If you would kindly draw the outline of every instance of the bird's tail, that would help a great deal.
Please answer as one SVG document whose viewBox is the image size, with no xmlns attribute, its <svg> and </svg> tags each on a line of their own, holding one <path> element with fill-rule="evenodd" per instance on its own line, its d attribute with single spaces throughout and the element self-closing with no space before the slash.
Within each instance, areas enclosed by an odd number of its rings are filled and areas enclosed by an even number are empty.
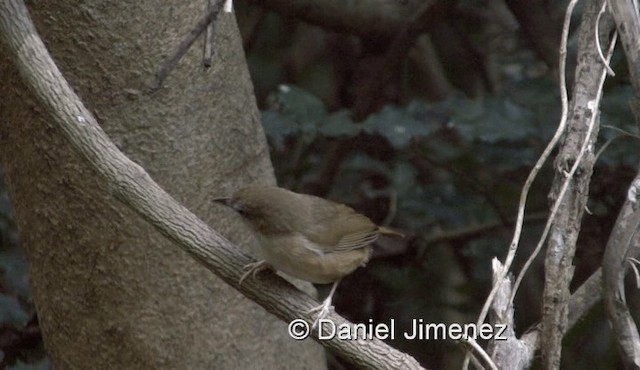
<svg viewBox="0 0 640 370">
<path fill-rule="evenodd" d="M 378 232 L 383 235 L 394 236 L 404 238 L 404 234 L 403 234 L 399 232 L 383 226 L 379 226 L 378 228 Z"/>
</svg>

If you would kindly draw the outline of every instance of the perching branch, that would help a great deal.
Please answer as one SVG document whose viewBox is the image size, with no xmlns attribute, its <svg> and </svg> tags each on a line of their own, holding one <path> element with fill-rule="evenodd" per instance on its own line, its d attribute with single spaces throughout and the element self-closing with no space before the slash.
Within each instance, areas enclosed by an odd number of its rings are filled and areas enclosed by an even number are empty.
<svg viewBox="0 0 640 370">
<path fill-rule="evenodd" d="M 243 267 L 252 259 L 176 201 L 153 181 L 144 169 L 126 157 L 108 138 L 92 114 L 83 104 L 66 81 L 48 53 L 34 26 L 22 1 L 18 0 L 0 1 L 0 38 L 11 52 L 10 57 L 17 67 L 25 83 L 51 116 L 53 125 L 59 128 L 71 145 L 87 162 L 104 181 L 113 194 L 139 214 L 165 236 L 173 241 L 227 283 L 284 321 L 301 318 L 309 322 L 314 318 L 304 311 L 318 305 L 316 301 L 272 273 L 261 274 L 259 279 L 252 279 L 239 286 L 239 280 L 243 272 Z M 358 340 L 348 341 L 332 339 L 319 342 L 360 367 L 383 369 L 403 368 L 416 369 L 421 368 L 415 359 L 390 347 L 379 340 Z M 328 317 L 338 325 L 348 322 L 335 313 Z"/>
</svg>

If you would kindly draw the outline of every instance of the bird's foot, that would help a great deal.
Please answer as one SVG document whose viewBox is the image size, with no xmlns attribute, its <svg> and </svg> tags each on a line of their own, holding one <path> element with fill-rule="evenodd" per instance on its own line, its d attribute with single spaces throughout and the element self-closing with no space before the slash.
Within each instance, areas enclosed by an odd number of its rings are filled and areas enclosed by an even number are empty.
<svg viewBox="0 0 640 370">
<path fill-rule="evenodd" d="M 244 270 L 247 270 L 242 276 L 239 281 L 239 284 L 242 285 L 242 283 L 250 274 L 254 279 L 258 272 L 262 271 L 266 269 L 270 268 L 270 266 L 267 262 L 266 260 L 261 260 L 261 261 L 250 263 L 244 266 Z"/>
<path fill-rule="evenodd" d="M 318 315 L 314 321 L 312 326 L 312 330 L 318 326 L 320 320 L 326 317 L 334 310 L 334 306 L 332 304 L 332 297 L 330 296 L 324 300 L 322 304 L 305 312 L 309 314 L 319 311 Z"/>
</svg>

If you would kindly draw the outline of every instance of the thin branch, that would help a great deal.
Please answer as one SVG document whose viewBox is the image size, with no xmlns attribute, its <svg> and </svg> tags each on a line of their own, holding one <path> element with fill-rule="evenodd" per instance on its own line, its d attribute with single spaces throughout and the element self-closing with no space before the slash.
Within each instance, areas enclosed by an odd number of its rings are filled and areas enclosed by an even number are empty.
<svg viewBox="0 0 640 370">
<path fill-rule="evenodd" d="M 207 68 L 211 67 L 213 57 L 215 53 L 215 22 L 211 21 L 206 27 L 205 38 L 203 45 L 203 65 Z M 209 12 L 215 8 L 217 0 L 207 0 L 207 11 Z M 228 4 L 225 3 L 225 9 Z"/>
<path fill-rule="evenodd" d="M 568 310 L 567 331 L 570 331 L 602 298 L 602 269 L 599 268 L 585 281 L 575 291 L 570 297 L 568 305 Z M 540 323 L 531 326 L 535 329 L 529 330 L 518 339 L 508 333 L 508 341 L 515 342 L 509 345 L 516 347 L 503 349 L 501 353 L 511 356 L 517 353 L 524 351 L 524 356 L 528 353 L 533 354 L 540 347 Z M 494 354 L 493 356 L 499 366 L 504 366 L 505 364 L 520 365 L 508 367 L 514 370 L 521 370 L 530 368 L 530 362 L 515 360 L 510 356 L 511 360 L 504 361 Z M 504 312 L 504 307 L 514 307 L 496 303 L 502 300 L 495 299 L 493 310 L 500 312 Z M 631 258 L 635 259 L 640 253 L 640 248 L 633 249 Z M 494 266 L 494 276 L 498 274 L 499 269 L 497 273 Z M 507 343 L 498 343 L 498 345 L 505 346 Z M 494 324 L 499 321 L 492 321 Z M 506 295 L 510 296 L 511 292 Z"/>
<path fill-rule="evenodd" d="M 554 135 L 531 171 L 523 187 L 520 198 L 514 234 L 504 264 L 504 268 L 499 275 L 482 309 L 477 321 L 478 326 L 483 325 L 491 305 L 500 285 L 505 278 L 514 260 L 518 247 L 522 231 L 526 203 L 529 191 L 536 177 L 563 134 L 566 126 L 568 107 L 565 70 L 567 50 L 567 42 L 571 16 L 574 8 L 578 0 L 572 0 L 568 5 L 565 15 L 560 48 L 559 74 L 560 84 L 560 90 L 562 105 L 561 119 Z M 464 370 L 468 369 L 468 356 L 463 365 Z"/>
<path fill-rule="evenodd" d="M 512 220 L 505 222 L 501 220 L 497 220 L 477 225 L 473 225 L 451 230 L 440 231 L 425 233 L 421 239 L 426 244 L 434 244 L 446 242 L 449 243 L 454 242 L 458 243 L 462 241 L 475 238 L 513 225 L 515 222 Z M 547 212 L 542 212 L 532 215 L 526 216 L 524 221 L 531 223 L 543 221 L 547 219 Z"/>
<path fill-rule="evenodd" d="M 640 261 L 635 258 L 631 257 L 627 260 L 629 265 L 632 269 L 633 270 L 636 282 L 636 288 L 640 290 L 640 271 L 636 265 L 640 265 Z"/>
<path fill-rule="evenodd" d="M 603 128 L 606 128 L 611 129 L 620 133 L 626 136 L 628 136 L 636 139 L 640 139 L 640 135 L 631 133 L 631 132 L 625 130 L 615 126 L 607 125 L 602 125 Z"/>
<path fill-rule="evenodd" d="M 494 362 L 491 358 L 481 346 L 472 338 L 468 338 L 465 340 L 465 344 L 466 343 L 472 347 L 475 351 L 479 353 L 481 357 L 489 366 L 492 370 L 498 370 L 498 368 Z"/>
<path fill-rule="evenodd" d="M 127 158 L 109 139 L 92 114 L 83 104 L 66 81 L 48 53 L 34 26 L 22 0 L 5 0 L 0 3 L 0 37 L 4 43 L 24 82 L 52 118 L 52 124 L 62 132 L 72 147 L 83 157 L 114 195 L 139 214 L 165 236 L 171 240 L 231 286 L 284 321 L 290 322 L 299 317 L 311 323 L 313 315 L 305 312 L 318 305 L 317 301 L 300 291 L 275 274 L 268 272 L 261 274 L 260 279 L 252 279 L 240 286 L 239 281 L 244 268 L 252 259 L 180 204 L 154 182 L 141 166 Z M 317 341 L 360 367 L 381 369 L 400 368 L 420 369 L 418 362 L 410 356 L 392 348 L 378 339 L 346 341 L 335 339 Z M 337 325 L 348 324 L 345 319 L 334 313 L 327 317 Z"/>
<path fill-rule="evenodd" d="M 488 347 L 493 359 L 502 370 L 517 370 L 527 368 L 530 366 L 535 351 L 535 347 L 525 340 L 521 340 L 517 339 L 515 334 L 514 313 L 513 306 L 510 301 L 512 285 L 511 284 L 511 278 L 509 277 L 502 280 L 500 288 L 493 303 L 490 316 L 490 321 L 495 328 L 504 327 L 501 338 L 492 338 L 489 342 Z M 492 262 L 493 276 L 493 281 L 495 284 L 504 267 L 495 257 Z"/>
<path fill-rule="evenodd" d="M 638 12 L 637 1 L 633 0 L 608 0 L 608 6 L 613 16 L 627 58 L 628 70 L 631 77 L 631 81 L 637 100 L 640 95 L 640 50 L 637 45 L 640 41 L 640 15 Z"/>
<path fill-rule="evenodd" d="M 596 98 L 593 102 L 593 109 L 587 132 L 577 157 L 569 173 L 568 173 L 554 204 L 547 223 L 538 243 L 534 251 L 528 259 L 519 274 L 514 286 L 513 295 L 511 301 L 513 300 L 521 282 L 533 261 L 537 256 L 542 248 L 550 230 L 553 225 L 556 216 L 564 199 L 566 193 L 576 172 L 582 163 L 583 158 L 591 144 L 591 137 L 596 125 L 597 112 L 597 108 L 601 99 L 602 91 L 602 87 L 607 74 L 606 68 L 602 75 Z M 606 61 L 608 63 L 614 50 L 616 39 L 615 34 L 610 45 Z M 594 159 L 598 157 L 594 156 Z"/>
<path fill-rule="evenodd" d="M 615 76 L 615 73 L 610 66 L 610 64 L 605 58 L 602 51 L 599 34 L 599 26 L 601 17 L 605 13 L 607 4 L 606 1 L 604 1 L 596 19 L 596 25 L 594 28 L 594 36 L 596 43 L 596 47 L 601 61 L 607 70 L 609 75 L 613 77 Z"/>
<path fill-rule="evenodd" d="M 594 47 L 596 41 L 593 30 L 598 20 L 598 0 L 586 5 L 582 15 L 582 21 L 580 26 L 575 84 L 570 115 L 569 128 L 562 147 L 556 158 L 556 173 L 552 187 L 551 196 L 556 198 L 549 224 L 540 240 L 536 253 L 540 250 L 549 234 L 545 259 L 545 278 L 541 327 L 541 350 L 543 367 L 556 370 L 560 365 L 562 349 L 562 341 L 566 331 L 568 317 L 569 287 L 574 271 L 573 260 L 582 220 L 588 200 L 589 186 L 595 160 L 593 147 L 597 137 L 600 112 L 600 103 L 607 71 L 599 62 L 598 54 Z M 617 36 L 614 32 L 613 38 L 609 44 L 607 63 L 613 53 Z M 614 27 L 610 17 L 599 34 L 607 34 Z M 523 270 L 518 282 L 525 275 Z M 565 168 L 570 166 L 568 175 Z"/>
<path fill-rule="evenodd" d="M 567 331 L 574 327 L 580 319 L 582 319 L 592 307 L 602 299 L 602 271 L 600 267 L 571 295 L 568 305 Z"/>
<path fill-rule="evenodd" d="M 200 34 L 206 29 L 208 25 L 212 23 L 219 13 L 223 5 L 223 0 L 214 0 L 215 4 L 210 7 L 204 17 L 198 21 L 194 27 L 184 39 L 180 43 L 170 56 L 167 57 L 158 71 L 154 80 L 149 85 L 146 92 L 151 93 L 160 88 L 162 84 L 169 74 L 177 65 L 180 60 Z"/>
<path fill-rule="evenodd" d="M 637 249 L 638 241 L 637 232 L 640 228 L 640 207 L 637 203 L 640 199 L 640 171 L 629 188 L 627 198 L 620 212 L 610 236 L 602 261 L 603 275 L 603 292 L 606 312 L 610 322 L 617 341 L 622 352 L 624 362 L 627 368 L 640 368 L 640 335 L 627 306 L 624 288 L 624 278 L 626 274 L 628 257 L 636 258 L 630 254 Z"/>
</svg>

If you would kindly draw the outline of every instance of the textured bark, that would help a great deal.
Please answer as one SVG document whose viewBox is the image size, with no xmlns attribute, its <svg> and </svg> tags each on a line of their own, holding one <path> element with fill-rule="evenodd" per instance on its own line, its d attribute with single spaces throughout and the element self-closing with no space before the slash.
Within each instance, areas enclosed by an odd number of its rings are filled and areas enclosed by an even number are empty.
<svg viewBox="0 0 640 370">
<path fill-rule="evenodd" d="M 594 31 L 598 11 L 602 3 L 594 0 L 585 5 L 579 32 L 578 50 L 574 92 L 568 114 L 567 128 L 555 164 L 555 174 L 551 196 L 554 201 L 558 198 L 570 172 L 577 161 L 584 142 L 588 141 L 588 146 L 562 199 L 559 210 L 550 230 L 545 261 L 545 281 L 540 339 L 543 369 L 559 369 L 561 360 L 562 340 L 567 330 L 570 293 L 569 288 L 574 272 L 573 261 L 576 245 L 589 192 L 589 185 L 595 161 L 594 147 L 598 132 L 599 94 L 602 75 L 604 68 L 596 50 L 593 46 L 595 42 Z M 608 47 L 608 35 L 612 27 L 612 19 L 604 17 L 600 22 L 600 39 L 605 51 Z M 589 126 L 595 120 L 591 133 Z"/>
<path fill-rule="evenodd" d="M 310 342 L 295 342 L 287 334 L 286 326 L 213 276 L 210 272 L 173 245 L 116 198 L 64 140 L 59 130 L 48 123 L 50 116 L 20 81 L 15 65 L 2 56 L 0 67 L 3 83 L 0 87 L 0 155 L 27 257 L 34 296 L 47 349 L 55 368 L 249 368 L 257 366 L 268 368 L 321 368 L 325 366 L 320 348 Z M 140 94 L 162 61 L 205 10 L 201 4 L 141 2 L 130 3 L 61 1 L 36 3 L 31 9 L 37 28 L 62 71 L 114 141 L 171 194 L 199 216 L 242 244 L 250 243 L 246 233 L 233 219 L 221 217 L 221 210 L 211 205 L 210 200 L 246 182 L 274 182 L 235 22 L 231 15 L 222 15 L 218 23 L 216 58 L 210 71 L 200 67 L 201 50 L 197 45 L 187 54 L 161 90 L 151 96 Z"/>
<path fill-rule="evenodd" d="M 602 283 L 604 300 L 607 316 L 621 352 L 626 369 L 640 369 L 640 336 L 632 315 L 627 304 L 624 283 L 624 279 L 628 264 L 632 263 L 629 259 L 638 249 L 639 236 L 637 232 L 640 227 L 640 208 L 638 204 L 638 192 L 640 188 L 640 174 L 637 174 L 628 191 L 627 198 L 619 214 L 607 244 L 603 258 L 602 267 L 603 276 Z"/>
</svg>

